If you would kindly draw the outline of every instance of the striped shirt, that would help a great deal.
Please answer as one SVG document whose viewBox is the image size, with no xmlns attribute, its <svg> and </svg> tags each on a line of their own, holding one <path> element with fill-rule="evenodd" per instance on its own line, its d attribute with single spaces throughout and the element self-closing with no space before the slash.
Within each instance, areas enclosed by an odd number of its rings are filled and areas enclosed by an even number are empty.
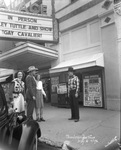
<svg viewBox="0 0 121 150">
<path fill-rule="evenodd" d="M 71 90 L 76 90 L 77 93 L 79 90 L 79 80 L 77 76 L 74 75 L 68 79 L 68 92 L 69 94 Z"/>
</svg>

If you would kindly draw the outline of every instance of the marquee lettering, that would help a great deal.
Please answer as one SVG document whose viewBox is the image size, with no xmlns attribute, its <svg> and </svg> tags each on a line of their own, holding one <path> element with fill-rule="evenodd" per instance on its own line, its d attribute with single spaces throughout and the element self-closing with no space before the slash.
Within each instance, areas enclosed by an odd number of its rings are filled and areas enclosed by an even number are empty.
<svg viewBox="0 0 121 150">
<path fill-rule="evenodd" d="M 2 30 L 2 33 L 6 35 L 13 35 L 14 31 L 6 30 Z"/>
<path fill-rule="evenodd" d="M 5 22 L 0 22 L 0 26 L 2 27 L 6 27 L 7 23 Z"/>
<path fill-rule="evenodd" d="M 41 37 L 42 37 L 42 34 L 36 33 L 23 32 L 18 32 L 18 36 L 29 37 L 38 37 L 36 38 Z"/>
<path fill-rule="evenodd" d="M 50 27 L 44 27 L 38 26 L 26 25 L 22 24 L 10 23 L 4 22 L 0 22 L 0 27 L 3 27 L 15 29 L 21 29 L 30 30 L 43 31 L 48 32 L 52 32 L 52 28 Z"/>
<path fill-rule="evenodd" d="M 26 29 L 26 25 L 18 24 L 16 24 L 10 23 L 10 27 L 13 28 Z"/>
<path fill-rule="evenodd" d="M 18 21 L 29 22 L 33 23 L 37 23 L 37 19 L 33 18 L 20 17 L 18 17 Z"/>
<path fill-rule="evenodd" d="M 38 30 L 38 26 L 29 26 L 29 29 L 36 30 Z"/>
<path fill-rule="evenodd" d="M 40 27 L 40 30 L 48 31 L 52 31 L 52 28 L 46 27 Z"/>
</svg>

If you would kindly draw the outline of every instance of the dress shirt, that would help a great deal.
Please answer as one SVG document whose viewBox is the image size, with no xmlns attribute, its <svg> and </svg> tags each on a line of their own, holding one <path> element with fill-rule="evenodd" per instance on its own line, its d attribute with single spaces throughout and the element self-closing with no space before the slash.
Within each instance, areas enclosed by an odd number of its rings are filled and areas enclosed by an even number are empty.
<svg viewBox="0 0 121 150">
<path fill-rule="evenodd" d="M 71 90 L 76 90 L 76 92 L 79 92 L 79 80 L 77 76 L 73 75 L 72 77 L 69 77 L 68 82 L 68 92 L 69 94 Z"/>
<path fill-rule="evenodd" d="M 43 91 L 43 86 L 42 81 L 35 81 L 37 82 L 37 86 L 36 89 L 38 90 L 42 90 L 43 95 L 47 96 L 46 95 L 44 89 Z"/>
</svg>

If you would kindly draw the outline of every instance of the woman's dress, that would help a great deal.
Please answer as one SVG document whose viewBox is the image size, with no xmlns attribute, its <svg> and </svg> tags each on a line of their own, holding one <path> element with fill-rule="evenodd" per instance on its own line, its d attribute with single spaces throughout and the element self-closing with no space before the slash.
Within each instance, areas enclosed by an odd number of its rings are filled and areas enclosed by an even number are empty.
<svg viewBox="0 0 121 150">
<path fill-rule="evenodd" d="M 24 94 L 24 82 L 20 80 L 17 78 L 16 77 L 13 81 L 14 85 L 13 90 L 13 107 L 16 112 L 21 112 L 25 111 L 25 106 L 23 92 Z"/>
</svg>

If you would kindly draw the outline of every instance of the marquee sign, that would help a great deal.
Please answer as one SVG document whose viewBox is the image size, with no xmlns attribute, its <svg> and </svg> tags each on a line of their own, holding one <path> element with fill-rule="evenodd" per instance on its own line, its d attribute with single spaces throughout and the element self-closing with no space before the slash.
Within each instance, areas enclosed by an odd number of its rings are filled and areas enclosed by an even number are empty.
<svg viewBox="0 0 121 150">
<path fill-rule="evenodd" d="M 56 35 L 56 38 L 54 37 L 55 33 L 52 32 L 58 32 L 57 30 L 53 30 L 53 21 L 52 17 L 44 16 L 43 16 L 39 14 L 35 14 L 23 12 L 4 10 L 6 9 L 2 10 L 1 8 L 0 13 L 0 38 L 14 39 L 23 40 L 27 40 L 32 41 L 30 40 L 39 41 L 43 41 L 52 42 L 56 41 L 58 37 Z"/>
</svg>

